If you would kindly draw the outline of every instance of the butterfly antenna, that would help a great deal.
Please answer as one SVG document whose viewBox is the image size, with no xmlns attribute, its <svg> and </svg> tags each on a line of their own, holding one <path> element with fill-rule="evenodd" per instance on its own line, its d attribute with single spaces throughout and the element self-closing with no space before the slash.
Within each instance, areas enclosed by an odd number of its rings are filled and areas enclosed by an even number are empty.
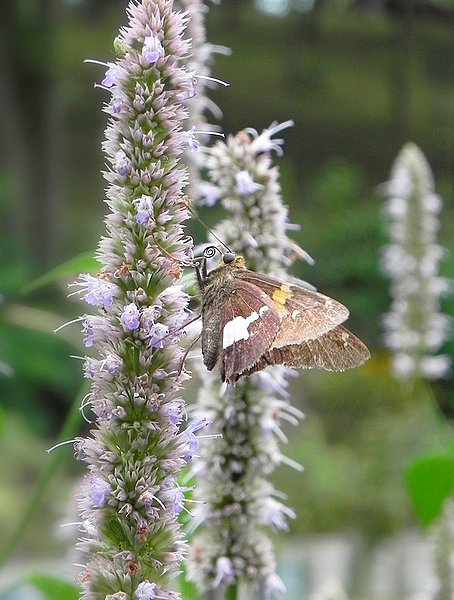
<svg viewBox="0 0 454 600">
<path fill-rule="evenodd" d="M 231 249 L 215 234 L 213 230 L 209 228 L 207 224 L 202 220 L 195 209 L 191 206 L 189 206 L 189 209 L 192 214 L 206 229 L 227 251 L 229 253 L 233 253 Z"/>
</svg>

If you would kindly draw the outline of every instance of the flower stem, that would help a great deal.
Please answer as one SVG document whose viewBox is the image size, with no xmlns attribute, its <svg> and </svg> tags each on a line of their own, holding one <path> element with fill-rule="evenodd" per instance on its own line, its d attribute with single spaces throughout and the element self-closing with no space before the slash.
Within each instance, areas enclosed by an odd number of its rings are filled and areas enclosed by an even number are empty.
<svg viewBox="0 0 454 600">
<path fill-rule="evenodd" d="M 238 593 L 239 589 L 237 584 L 231 586 L 229 586 L 226 591 L 225 600 L 238 600 Z"/>
</svg>

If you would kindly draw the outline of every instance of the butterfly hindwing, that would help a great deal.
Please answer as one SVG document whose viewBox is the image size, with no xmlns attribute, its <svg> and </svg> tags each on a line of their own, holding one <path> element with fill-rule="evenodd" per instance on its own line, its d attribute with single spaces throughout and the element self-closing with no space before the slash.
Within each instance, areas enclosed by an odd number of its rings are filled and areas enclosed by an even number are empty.
<svg viewBox="0 0 454 600">
<path fill-rule="evenodd" d="M 259 371 L 272 364 L 281 364 L 286 366 L 310 369 L 319 368 L 329 371 L 342 371 L 359 366 L 371 357 L 369 351 L 362 341 L 342 326 L 338 326 L 319 338 L 297 345 L 289 345 L 281 347 L 271 347 L 252 368 L 248 370 L 245 374 L 249 375 L 254 372 Z"/>
</svg>

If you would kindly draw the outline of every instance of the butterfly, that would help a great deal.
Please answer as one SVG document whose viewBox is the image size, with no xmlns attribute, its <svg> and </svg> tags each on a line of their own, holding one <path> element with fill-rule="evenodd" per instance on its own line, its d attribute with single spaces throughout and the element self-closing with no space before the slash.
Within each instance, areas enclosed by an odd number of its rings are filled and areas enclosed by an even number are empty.
<svg viewBox="0 0 454 600">
<path fill-rule="evenodd" d="M 369 351 L 362 341 L 341 325 L 349 316 L 349 310 L 337 301 L 320 293 L 270 277 L 247 269 L 244 258 L 231 252 L 223 253 L 215 245 L 205 249 L 203 258 L 196 270 L 202 297 L 202 353 L 205 366 L 210 371 L 219 366 L 222 381 L 234 384 L 238 379 L 277 364 L 302 368 L 319 368 L 331 371 L 341 371 L 361 365 L 370 357 Z M 220 266 L 208 272 L 206 259 L 212 257 L 217 251 L 222 254 L 222 262 Z"/>
</svg>

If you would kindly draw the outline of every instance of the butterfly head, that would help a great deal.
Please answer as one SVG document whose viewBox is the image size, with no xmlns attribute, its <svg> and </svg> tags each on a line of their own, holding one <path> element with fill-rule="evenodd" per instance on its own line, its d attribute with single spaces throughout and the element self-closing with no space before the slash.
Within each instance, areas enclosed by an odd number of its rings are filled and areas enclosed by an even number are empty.
<svg viewBox="0 0 454 600">
<path fill-rule="evenodd" d="M 209 246 L 204 249 L 202 258 L 196 265 L 196 271 L 199 287 L 203 290 L 208 282 L 209 280 L 211 282 L 218 279 L 219 277 L 232 276 L 237 269 L 246 269 L 245 261 L 242 255 L 237 255 L 229 249 L 225 252 L 216 246 Z M 217 253 L 221 254 L 221 261 L 218 267 L 208 272 L 207 264 L 207 260 L 214 257 Z"/>
<path fill-rule="evenodd" d="M 216 253 L 221 254 L 222 260 L 220 267 L 230 265 L 240 268 L 245 268 L 245 262 L 244 257 L 233 252 L 229 248 L 225 253 L 221 248 L 217 246 L 212 245 L 205 248 L 203 252 L 203 258 L 206 260 L 214 257 Z"/>
</svg>

